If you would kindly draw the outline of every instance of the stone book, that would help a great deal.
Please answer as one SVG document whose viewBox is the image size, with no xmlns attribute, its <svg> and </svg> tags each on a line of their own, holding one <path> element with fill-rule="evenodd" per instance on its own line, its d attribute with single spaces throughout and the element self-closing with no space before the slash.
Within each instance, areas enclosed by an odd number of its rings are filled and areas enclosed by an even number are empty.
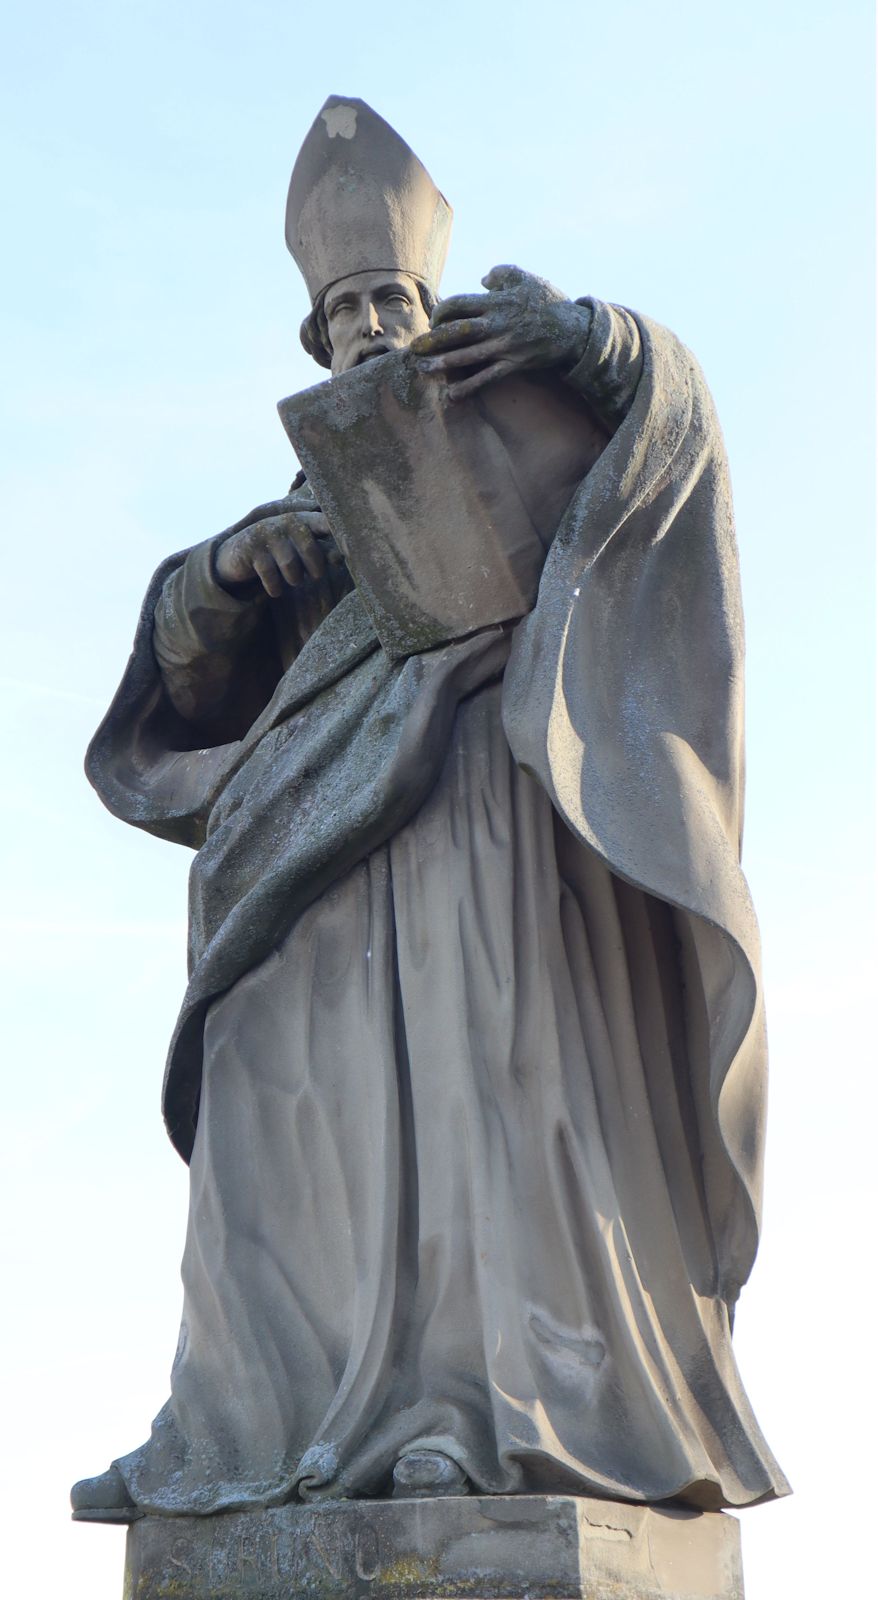
<svg viewBox="0 0 878 1600">
<path fill-rule="evenodd" d="M 350 568 L 382 645 L 393 656 L 407 656 L 525 614 L 533 605 L 546 552 L 575 489 L 600 454 L 609 437 L 581 396 L 555 375 L 505 377 L 458 401 L 448 402 L 444 382 L 420 372 L 412 355 L 405 351 L 383 355 L 278 403 L 285 429 Z"/>
</svg>

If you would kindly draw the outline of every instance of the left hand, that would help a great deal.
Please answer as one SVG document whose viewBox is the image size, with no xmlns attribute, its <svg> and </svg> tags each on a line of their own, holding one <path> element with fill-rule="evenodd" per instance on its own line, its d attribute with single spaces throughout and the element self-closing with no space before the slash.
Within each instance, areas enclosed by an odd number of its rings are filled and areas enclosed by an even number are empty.
<svg viewBox="0 0 878 1600">
<path fill-rule="evenodd" d="M 482 279 L 487 295 L 456 295 L 439 303 L 431 315 L 431 330 L 413 340 L 411 348 L 421 371 L 445 375 L 449 379 L 447 396 L 454 401 L 512 372 L 553 368 L 571 369 L 583 354 L 591 323 L 589 310 L 570 301 L 546 281 L 515 266 L 496 266 Z M 464 376 L 454 377 L 462 368 Z"/>
</svg>

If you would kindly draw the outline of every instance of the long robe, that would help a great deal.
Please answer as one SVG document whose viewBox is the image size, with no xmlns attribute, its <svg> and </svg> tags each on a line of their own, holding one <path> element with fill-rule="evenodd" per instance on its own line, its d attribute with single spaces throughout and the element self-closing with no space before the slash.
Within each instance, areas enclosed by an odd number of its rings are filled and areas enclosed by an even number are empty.
<svg viewBox="0 0 878 1600">
<path fill-rule="evenodd" d="M 165 563 L 151 586 L 129 671 L 90 752 L 90 772 L 107 805 L 131 822 L 197 847 L 190 892 L 190 981 L 165 1074 L 165 1118 L 192 1172 L 181 1336 L 169 1399 L 145 1445 L 118 1462 L 132 1498 L 146 1512 L 206 1512 L 310 1497 L 385 1493 L 398 1456 L 415 1446 L 444 1450 L 483 1492 L 572 1489 L 626 1499 L 740 1505 L 786 1491 L 742 1392 L 730 1345 L 730 1311 L 755 1253 L 764 1101 L 764 1052 L 756 924 L 740 868 L 742 640 L 731 508 L 721 438 L 702 376 L 688 352 L 664 329 L 591 301 L 592 331 L 574 381 L 604 416 L 624 416 L 569 507 L 547 556 L 537 604 L 528 618 L 399 662 L 383 654 L 356 593 L 327 596 L 311 637 L 272 644 L 266 611 L 224 595 L 211 578 L 211 545 Z M 198 726 L 199 693 L 221 709 Z"/>
</svg>

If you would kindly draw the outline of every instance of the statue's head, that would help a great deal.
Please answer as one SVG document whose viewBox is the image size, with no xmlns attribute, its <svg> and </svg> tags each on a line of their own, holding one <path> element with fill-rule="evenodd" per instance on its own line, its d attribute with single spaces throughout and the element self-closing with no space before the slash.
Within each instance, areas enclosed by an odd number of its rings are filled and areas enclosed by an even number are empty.
<svg viewBox="0 0 878 1600">
<path fill-rule="evenodd" d="M 430 325 L 430 311 L 436 300 L 421 282 L 405 272 L 375 271 L 348 276 L 333 284 L 323 295 L 319 316 L 321 347 L 330 353 L 332 374 L 348 370 L 371 358 L 407 346 L 417 334 L 426 331 Z"/>
<path fill-rule="evenodd" d="M 436 301 L 450 233 L 452 211 L 409 146 L 365 102 L 329 97 L 304 141 L 292 174 L 286 209 L 286 241 L 311 294 L 312 307 L 301 328 L 302 344 L 319 363 L 337 373 L 390 350 L 402 348 L 429 326 L 429 314 Z"/>
</svg>

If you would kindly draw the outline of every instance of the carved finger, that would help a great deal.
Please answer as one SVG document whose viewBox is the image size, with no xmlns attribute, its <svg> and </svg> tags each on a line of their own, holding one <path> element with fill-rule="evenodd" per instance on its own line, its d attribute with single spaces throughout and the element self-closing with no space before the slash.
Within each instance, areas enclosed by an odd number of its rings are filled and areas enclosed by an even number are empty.
<svg viewBox="0 0 878 1600">
<path fill-rule="evenodd" d="M 476 344 L 492 336 L 495 331 L 493 320 L 485 317 L 469 320 L 462 320 L 450 323 L 418 337 L 411 345 L 413 353 L 420 358 L 427 358 L 458 346 Z"/>
<path fill-rule="evenodd" d="M 252 552 L 247 543 L 243 542 L 239 534 L 226 539 L 217 547 L 214 559 L 215 572 L 221 584 L 229 584 L 239 587 L 253 580 Z"/>
<path fill-rule="evenodd" d="M 297 494 L 289 494 L 278 500 L 266 503 L 255 508 L 237 523 L 233 525 L 233 530 L 237 532 L 248 532 L 265 521 L 287 513 L 297 505 Z"/>
<path fill-rule="evenodd" d="M 316 537 L 331 535 L 331 529 L 325 514 L 318 510 L 299 513 L 301 519 L 307 522 L 307 526 Z"/>
<path fill-rule="evenodd" d="M 420 369 L 432 373 L 441 373 L 461 367 L 471 366 L 476 362 L 484 364 L 502 356 L 509 356 L 509 336 L 496 335 L 480 343 L 475 347 L 471 345 L 457 348 L 443 354 L 421 359 L 418 364 Z"/>
<path fill-rule="evenodd" d="M 533 276 L 519 267 L 512 264 L 502 264 L 494 267 L 483 277 L 481 281 L 484 287 L 490 291 L 517 288 Z"/>
<path fill-rule="evenodd" d="M 270 552 L 286 584 L 291 587 L 297 587 L 302 583 L 304 576 L 303 564 L 293 542 L 285 533 L 277 533 L 271 542 Z"/>
<path fill-rule="evenodd" d="M 253 556 L 253 567 L 266 593 L 272 598 L 279 598 L 283 593 L 285 585 L 283 577 L 271 553 L 266 549 L 261 549 Z"/>
<path fill-rule="evenodd" d="M 515 364 L 507 359 L 501 359 L 481 369 L 467 378 L 447 386 L 447 397 L 449 401 L 454 402 L 471 394 L 480 388 L 507 375 L 515 369 Z"/>
<path fill-rule="evenodd" d="M 441 301 L 433 309 L 430 318 L 432 328 L 457 320 L 480 316 L 491 309 L 491 299 L 489 295 L 472 293 L 451 296 Z"/>
<path fill-rule="evenodd" d="M 243 530 L 240 536 L 246 549 L 253 554 L 270 542 L 275 531 L 284 531 L 291 517 L 290 511 L 279 511 L 274 516 L 261 518 Z"/>
<path fill-rule="evenodd" d="M 315 539 L 310 526 L 312 513 L 305 513 L 290 519 L 284 531 L 292 541 L 310 577 L 315 580 L 319 580 L 325 572 L 325 559 Z"/>
</svg>

